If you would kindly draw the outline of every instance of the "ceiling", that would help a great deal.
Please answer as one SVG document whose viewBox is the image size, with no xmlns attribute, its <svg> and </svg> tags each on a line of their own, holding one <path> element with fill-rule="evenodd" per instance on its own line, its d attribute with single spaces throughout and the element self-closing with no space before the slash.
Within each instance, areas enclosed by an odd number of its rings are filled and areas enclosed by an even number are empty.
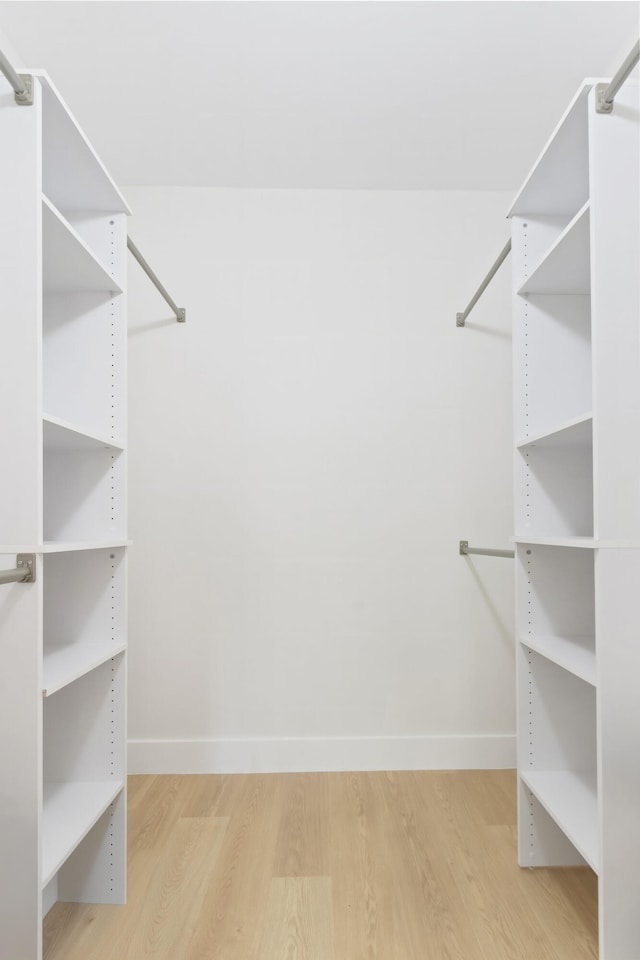
<svg viewBox="0 0 640 960">
<path fill-rule="evenodd" d="M 233 187 L 399 189 L 515 189 L 522 181 L 582 78 L 614 73 L 638 35 L 639 5 L 635 2 L 363 2 L 299 0 L 293 2 L 27 2 L 0 2 L 0 28 L 27 66 L 46 69 L 119 184 Z"/>
</svg>

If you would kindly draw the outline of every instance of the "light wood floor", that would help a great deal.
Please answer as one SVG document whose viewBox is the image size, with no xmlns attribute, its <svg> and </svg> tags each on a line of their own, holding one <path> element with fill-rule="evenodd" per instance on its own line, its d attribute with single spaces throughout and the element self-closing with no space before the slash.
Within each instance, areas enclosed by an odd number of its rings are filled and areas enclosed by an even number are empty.
<svg viewBox="0 0 640 960">
<path fill-rule="evenodd" d="M 137 776 L 129 780 L 129 901 L 126 907 L 57 904 L 45 920 L 45 960 L 399 960 L 586 960 L 597 957 L 597 882 L 589 869 L 523 870 L 516 865 L 515 778 L 513 771 L 355 773 L 211 776 Z"/>
</svg>

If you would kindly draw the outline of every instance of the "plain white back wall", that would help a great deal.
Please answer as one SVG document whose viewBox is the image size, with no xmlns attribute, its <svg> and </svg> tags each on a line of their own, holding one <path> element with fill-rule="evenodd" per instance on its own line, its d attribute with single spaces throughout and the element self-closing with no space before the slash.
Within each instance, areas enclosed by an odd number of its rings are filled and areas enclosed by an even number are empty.
<svg viewBox="0 0 640 960">
<path fill-rule="evenodd" d="M 134 542 L 130 557 L 130 764 L 132 772 L 160 772 L 500 766 L 514 763 L 513 561 L 458 556 L 458 540 L 505 547 L 512 528 L 510 283 L 508 266 L 496 278 L 463 330 L 454 321 L 507 238 L 506 193 L 230 190 L 137 187 L 125 191 L 134 211 L 130 232 L 188 317 L 180 326 L 136 265 L 130 262 L 130 526 Z"/>
<path fill-rule="evenodd" d="M 17 70 L 21 70 L 24 66 L 25 62 L 11 40 L 4 31 L 0 28 L 0 49 L 5 55 L 13 67 Z"/>
</svg>

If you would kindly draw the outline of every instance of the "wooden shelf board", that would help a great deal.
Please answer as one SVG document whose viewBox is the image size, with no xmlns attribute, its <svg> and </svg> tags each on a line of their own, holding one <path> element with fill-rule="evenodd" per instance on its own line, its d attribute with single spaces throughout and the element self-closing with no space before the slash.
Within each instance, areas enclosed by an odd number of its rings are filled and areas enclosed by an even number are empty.
<svg viewBox="0 0 640 960">
<path fill-rule="evenodd" d="M 519 450 L 535 445 L 548 447 L 583 446 L 592 442 L 592 415 L 590 412 L 563 422 L 553 428 L 538 432 L 529 437 L 518 441 L 516 445 Z"/>
<path fill-rule="evenodd" d="M 599 862 L 598 849 L 598 815 L 595 779 L 588 774 L 581 775 L 567 771 L 527 771 L 520 772 L 521 780 L 527 786 L 587 862 L 597 875 Z"/>
<path fill-rule="evenodd" d="M 107 809 L 124 787 L 123 780 L 98 782 L 45 782 L 43 792 L 42 847 L 42 887 L 46 886 L 62 865 Z"/>
<path fill-rule="evenodd" d="M 43 180 L 46 190 L 59 208 L 68 212 L 92 210 L 114 213 L 130 213 L 128 205 L 46 72 L 39 70 L 28 70 L 32 75 L 38 79 L 42 87 L 44 148 L 43 169 Z M 73 170 L 73 176 L 69 177 L 69 170 Z"/>
<path fill-rule="evenodd" d="M 127 647 L 126 641 L 115 640 L 106 642 L 76 642 L 65 645 L 52 645 L 44 648 L 43 667 L 43 696 L 48 697 L 124 651 Z"/>
<path fill-rule="evenodd" d="M 588 132 L 587 99 L 589 92 L 596 81 L 588 78 L 582 83 L 572 101 L 557 125 L 512 204 L 507 216 L 519 215 L 526 216 L 560 213 L 573 214 L 587 200 L 588 182 Z"/>
<path fill-rule="evenodd" d="M 118 294 L 122 293 L 122 289 L 73 228 L 46 196 L 42 195 L 43 262 L 43 284 L 45 292 L 76 292 L 91 291 Z"/>
<path fill-rule="evenodd" d="M 88 433 L 78 426 L 60 418 L 44 414 L 43 419 L 43 444 L 45 449 L 76 451 L 99 448 L 108 448 L 121 451 L 125 448 L 122 442 L 92 433 Z"/>
<path fill-rule="evenodd" d="M 520 642 L 525 648 L 530 649 L 554 663 L 593 686 L 597 685 L 596 672 L 595 639 L 593 636 L 573 637 L 557 635 L 528 637 L 521 637 Z"/>
<path fill-rule="evenodd" d="M 590 232 L 589 219 L 590 203 L 588 200 L 573 218 L 529 276 L 521 285 L 517 291 L 518 295 L 529 294 L 565 294 L 586 295 L 590 294 Z"/>
</svg>

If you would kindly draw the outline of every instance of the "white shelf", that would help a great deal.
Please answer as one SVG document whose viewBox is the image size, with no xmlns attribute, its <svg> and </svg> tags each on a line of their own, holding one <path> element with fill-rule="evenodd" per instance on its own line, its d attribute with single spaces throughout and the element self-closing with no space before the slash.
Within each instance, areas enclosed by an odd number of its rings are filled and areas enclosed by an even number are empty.
<svg viewBox="0 0 640 960">
<path fill-rule="evenodd" d="M 67 421 L 50 415 L 43 415 L 43 444 L 45 449 L 54 450 L 77 451 L 100 448 L 106 448 L 121 451 L 125 448 L 121 441 L 115 441 L 107 437 L 85 432 L 82 428 Z"/>
<path fill-rule="evenodd" d="M 106 781 L 104 782 L 45 782 L 43 790 L 42 851 L 42 884 L 43 888 L 53 878 L 62 865 L 107 809 L 124 787 L 123 781 Z"/>
<path fill-rule="evenodd" d="M 523 535 L 519 534 L 509 538 L 511 542 L 518 544 L 543 545 L 575 548 L 594 549 L 640 549 L 640 539 L 635 538 L 623 539 L 602 539 L 591 537 L 540 537 Z"/>
<path fill-rule="evenodd" d="M 598 816 L 596 786 L 589 774 L 580 775 L 566 771 L 523 771 L 520 776 L 522 780 L 596 873 L 599 869 L 598 842 Z"/>
<path fill-rule="evenodd" d="M 595 640 L 593 636 L 574 637 L 566 636 L 552 636 L 536 636 L 532 638 L 520 638 L 520 642 L 523 646 L 536 652 L 591 685 L 596 687 L 596 671 Z"/>
<path fill-rule="evenodd" d="M 561 234 L 527 279 L 522 283 L 517 292 L 519 295 L 528 294 L 565 294 L 590 295 L 590 219 L 589 214 L 590 204 L 588 200 Z"/>
<path fill-rule="evenodd" d="M 595 81 L 585 80 L 546 144 L 508 212 L 508 216 L 519 215 L 526 216 L 552 214 L 574 214 L 588 198 L 589 182 L 587 97 Z"/>
<path fill-rule="evenodd" d="M 558 447 L 580 445 L 587 445 L 592 442 L 592 422 L 593 418 L 591 412 L 562 422 L 553 428 L 536 433 L 530 437 L 519 441 L 516 445 L 518 449 L 522 450 L 532 446 Z"/>
<path fill-rule="evenodd" d="M 37 583 L 5 587 L 0 643 L 12 673 L 3 693 L 3 727 L 0 737 L 3 807 L 17 812 L 11 825 L 13 842 L 3 846 L 0 870 L 0 957 L 42 959 L 41 917 L 56 901 L 121 904 L 126 899 L 126 709 L 127 629 L 126 378 L 126 203 L 43 71 L 29 71 L 34 77 L 34 107 L 30 110 L 5 109 L 0 119 L 0 210 L 10 230 L 0 231 L 0 257 L 4 310 L 15 322 L 0 325 L 0 354 L 4 359 L 0 390 L 10 416 L 0 419 L 0 448 L 9 467 L 0 474 L 1 568 L 14 568 L 17 552 L 37 555 Z"/>
<path fill-rule="evenodd" d="M 68 212 L 88 210 L 131 213 L 126 202 L 46 72 L 39 70 L 29 70 L 40 82 L 42 88 L 43 110 L 43 182 L 45 191 L 60 209 Z"/>
<path fill-rule="evenodd" d="M 104 539 L 87 541 L 47 541 L 40 543 L 0 544 L 0 555 L 4 554 L 8 555 L 18 553 L 29 553 L 44 554 L 118 548 L 132 546 L 132 540 L 121 538 Z"/>
<path fill-rule="evenodd" d="M 518 534 L 509 539 L 514 543 L 555 546 L 577 548 L 594 549 L 601 544 L 592 537 L 583 536 L 567 537 L 544 537 L 520 535 Z"/>
<path fill-rule="evenodd" d="M 50 553 L 80 551 L 103 549 L 107 549 L 130 546 L 132 541 L 121 538 L 115 538 L 111 539 L 102 539 L 90 541 L 46 541 L 34 552 Z"/>
<path fill-rule="evenodd" d="M 77 642 L 62 646 L 45 646 L 43 664 L 43 696 L 47 697 L 83 676 L 102 664 L 123 652 L 127 646 L 125 641 L 119 641 L 97 643 L 83 642 Z"/>
<path fill-rule="evenodd" d="M 42 200 L 43 262 L 43 283 L 45 292 L 55 293 L 88 291 L 115 294 L 122 293 L 122 289 L 73 228 L 44 194 Z"/>
<path fill-rule="evenodd" d="M 640 753 L 635 742 L 640 719 L 637 679 L 640 651 L 637 641 L 637 586 L 640 582 L 640 400 L 638 302 L 640 153 L 638 81 L 628 81 L 619 89 L 611 114 L 598 113 L 596 85 L 608 83 L 604 78 L 584 81 L 512 205 L 512 232 L 514 376 L 514 504 L 516 556 L 518 804 L 518 860 L 527 867 L 563 867 L 586 861 L 598 875 L 598 955 L 604 958 L 636 957 L 640 940 L 638 798 L 640 794 Z"/>
</svg>

